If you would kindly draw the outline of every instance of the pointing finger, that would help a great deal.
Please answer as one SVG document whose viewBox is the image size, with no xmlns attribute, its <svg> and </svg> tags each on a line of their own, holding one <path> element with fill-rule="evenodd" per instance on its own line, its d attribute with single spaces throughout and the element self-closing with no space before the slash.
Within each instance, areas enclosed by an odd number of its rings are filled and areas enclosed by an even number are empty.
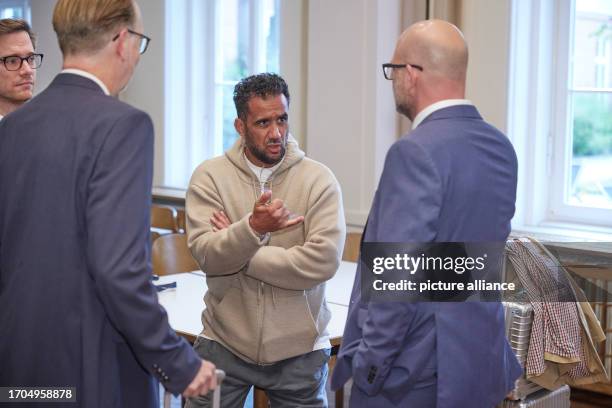
<svg viewBox="0 0 612 408">
<path fill-rule="evenodd" d="M 298 216 L 285 222 L 284 226 L 282 227 L 283 229 L 286 228 L 291 227 L 295 225 L 297 225 L 303 222 L 304 220 L 304 216 Z"/>
<path fill-rule="evenodd" d="M 272 194 L 271 191 L 266 191 L 261 195 L 256 203 L 256 205 L 265 205 L 270 199 Z"/>
</svg>

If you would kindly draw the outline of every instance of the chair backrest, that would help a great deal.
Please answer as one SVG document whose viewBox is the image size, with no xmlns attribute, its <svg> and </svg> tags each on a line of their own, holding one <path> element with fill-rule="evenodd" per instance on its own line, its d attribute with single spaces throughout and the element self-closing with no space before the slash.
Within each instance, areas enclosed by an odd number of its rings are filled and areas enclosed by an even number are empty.
<svg viewBox="0 0 612 408">
<path fill-rule="evenodd" d="M 155 240 L 161 236 L 161 234 L 155 231 L 150 231 L 150 238 L 151 246 Z"/>
<path fill-rule="evenodd" d="M 356 262 L 358 261 L 360 246 L 361 237 L 362 233 L 356 232 L 349 232 L 347 234 L 344 248 L 342 258 L 345 261 Z"/>
<path fill-rule="evenodd" d="M 154 241 L 152 247 L 152 259 L 153 273 L 157 275 L 166 275 L 176 273 L 187 272 L 200 269 L 198 265 L 191 255 L 190 251 L 187 245 L 187 238 L 185 234 L 169 234 L 161 236 Z"/>
<path fill-rule="evenodd" d="M 162 205 L 153 204 L 151 208 L 151 227 L 166 229 L 175 232 L 179 232 L 179 229 L 177 219 L 177 211 L 174 207 Z"/>
<path fill-rule="evenodd" d="M 184 209 L 178 209 L 177 212 L 177 225 L 180 233 L 186 233 L 186 214 Z"/>
</svg>

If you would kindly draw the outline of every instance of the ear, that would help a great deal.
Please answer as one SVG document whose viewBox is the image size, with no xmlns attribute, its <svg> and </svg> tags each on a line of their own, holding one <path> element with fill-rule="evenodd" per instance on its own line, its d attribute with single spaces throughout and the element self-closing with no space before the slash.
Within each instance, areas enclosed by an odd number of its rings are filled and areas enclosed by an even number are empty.
<svg viewBox="0 0 612 408">
<path fill-rule="evenodd" d="M 117 39 L 115 40 L 116 44 L 115 49 L 116 54 L 124 61 L 127 57 L 128 48 L 127 44 L 128 34 L 127 28 L 123 28 L 118 35 Z"/>
<path fill-rule="evenodd" d="M 402 76 L 401 81 L 401 88 L 404 89 L 404 92 L 412 92 L 412 91 L 416 85 L 417 76 L 409 67 L 406 71 L 405 75 Z"/>
<path fill-rule="evenodd" d="M 238 132 L 241 137 L 244 137 L 245 125 L 245 123 L 238 117 L 236 117 L 234 123 L 235 130 Z"/>
</svg>

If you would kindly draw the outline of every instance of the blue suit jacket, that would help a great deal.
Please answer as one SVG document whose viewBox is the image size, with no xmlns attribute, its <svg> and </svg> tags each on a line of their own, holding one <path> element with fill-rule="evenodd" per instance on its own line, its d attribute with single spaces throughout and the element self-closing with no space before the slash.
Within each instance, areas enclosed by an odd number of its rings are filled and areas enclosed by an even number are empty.
<svg viewBox="0 0 612 408">
<path fill-rule="evenodd" d="M 148 115 L 105 94 L 93 81 L 73 74 L 59 74 L 47 89 L 23 107 L 0 121 L 0 328 L 0 386 L 75 386 L 79 407 L 145 407 L 158 405 L 157 379 L 172 392 L 182 392 L 195 375 L 200 365 L 199 359 L 190 346 L 169 328 L 165 310 L 159 305 L 156 292 L 150 280 L 149 232 L 153 149 L 153 127 Z"/>
<path fill-rule="evenodd" d="M 367 303 L 360 300 L 360 272 L 358 267 L 342 344 L 332 381 L 332 388 L 339 388 L 352 376 L 356 385 L 367 397 L 362 406 L 402 406 L 402 398 L 413 389 L 437 382 L 437 407 L 491 407 L 504 398 L 522 371 L 504 335 L 504 319 L 502 306 L 499 302 L 479 303 Z M 484 122 L 474 106 L 463 105 L 445 108 L 432 113 L 413 131 L 390 148 L 364 233 L 363 242 L 504 242 L 510 231 L 510 221 L 514 214 L 517 177 L 517 162 L 514 150 L 507 138 L 498 130 Z"/>
</svg>

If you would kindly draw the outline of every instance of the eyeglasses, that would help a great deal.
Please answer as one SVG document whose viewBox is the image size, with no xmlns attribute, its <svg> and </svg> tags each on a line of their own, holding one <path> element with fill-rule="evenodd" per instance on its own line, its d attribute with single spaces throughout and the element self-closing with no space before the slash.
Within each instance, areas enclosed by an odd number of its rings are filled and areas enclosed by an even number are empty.
<svg viewBox="0 0 612 408">
<path fill-rule="evenodd" d="M 399 64 L 386 63 L 382 64 L 384 78 L 388 80 L 392 80 L 393 78 L 392 77 L 393 69 L 405 68 L 409 66 L 420 71 L 423 71 L 423 67 L 419 65 L 411 64 Z"/>
<path fill-rule="evenodd" d="M 14 56 L 8 56 L 0 58 L 0 62 L 1 60 L 8 71 L 16 71 L 20 70 L 25 60 L 32 69 L 36 69 L 41 66 L 43 58 L 43 54 L 32 54 L 26 57 Z"/>
<path fill-rule="evenodd" d="M 151 40 L 151 38 L 141 33 L 139 33 L 130 29 L 127 29 L 128 32 L 132 34 L 140 37 L 139 52 L 140 54 L 144 54 L 146 51 Z M 111 41 L 115 41 L 119 38 L 120 34 L 117 34 Z"/>
</svg>

